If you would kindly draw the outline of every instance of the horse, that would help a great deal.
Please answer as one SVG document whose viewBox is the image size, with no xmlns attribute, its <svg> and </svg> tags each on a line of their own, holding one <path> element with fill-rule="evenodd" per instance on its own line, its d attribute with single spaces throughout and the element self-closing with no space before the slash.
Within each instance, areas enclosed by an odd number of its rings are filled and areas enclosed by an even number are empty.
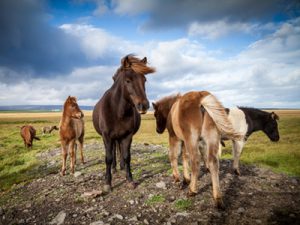
<svg viewBox="0 0 300 225">
<path fill-rule="evenodd" d="M 96 104 L 93 111 L 93 125 L 98 134 L 102 136 L 105 147 L 106 177 L 106 183 L 104 187 L 105 191 L 112 191 L 112 177 L 111 172 L 112 164 L 116 159 L 116 148 L 119 147 L 121 155 L 121 162 L 123 161 L 125 165 L 126 177 L 129 188 L 135 188 L 137 184 L 133 181 L 130 162 L 131 158 L 130 149 L 133 135 L 137 132 L 140 126 L 141 118 L 140 114 L 145 114 L 149 107 L 149 102 L 146 96 L 145 90 L 146 74 L 152 73 L 156 72 L 154 68 L 147 66 L 147 58 L 140 59 L 132 55 L 128 55 L 121 59 L 121 65 L 117 70 L 113 77 L 114 82 L 110 88 L 106 91 L 102 97 Z"/>
<path fill-rule="evenodd" d="M 21 129 L 20 133 L 22 138 L 23 138 L 24 144 L 26 148 L 32 148 L 33 144 L 33 140 L 35 139 L 36 140 L 40 140 L 40 138 L 36 136 L 36 130 L 33 126 L 29 125 L 25 125 L 21 127 Z"/>
<path fill-rule="evenodd" d="M 58 127 L 54 125 L 55 126 L 46 126 L 42 128 L 42 134 L 45 135 L 47 133 L 52 134 L 50 133 L 54 130 L 59 130 L 59 128 Z"/>
<path fill-rule="evenodd" d="M 232 140 L 233 164 L 233 170 L 235 174 L 240 175 L 239 164 L 239 160 L 244 146 L 247 140 L 253 132 L 259 131 L 263 131 L 268 137 L 272 142 L 277 142 L 280 138 L 278 128 L 277 120 L 279 120 L 279 116 L 273 112 L 269 113 L 255 108 L 239 107 L 233 107 L 235 108 L 226 109 L 229 119 L 233 125 L 233 127 L 243 135 L 243 140 Z M 221 154 L 221 145 L 220 147 L 219 154 Z M 226 140 L 226 138 L 222 138 L 222 140 Z"/>
<path fill-rule="evenodd" d="M 84 115 L 78 106 L 76 97 L 69 96 L 64 103 L 62 117 L 60 122 L 60 126 L 59 131 L 62 150 L 62 164 L 61 175 L 64 176 L 66 171 L 66 160 L 68 153 L 68 149 L 70 156 L 70 165 L 71 173 L 74 174 L 75 167 L 76 161 L 76 150 L 77 146 L 76 141 L 78 142 L 81 155 L 81 161 L 84 165 L 83 147 L 84 135 L 84 121 L 83 119 Z"/>
<path fill-rule="evenodd" d="M 183 186 L 189 184 L 188 196 L 193 196 L 197 194 L 197 182 L 200 166 L 199 162 L 200 160 L 199 148 L 202 148 L 201 152 L 206 152 L 208 160 L 208 165 L 211 175 L 213 190 L 213 197 L 217 207 L 224 208 L 222 197 L 219 184 L 219 162 L 218 151 L 221 135 L 237 140 L 241 138 L 240 134 L 234 130 L 227 116 L 225 109 L 215 96 L 206 91 L 194 91 L 181 95 L 170 96 L 162 99 L 153 104 L 155 119 L 156 117 L 157 132 L 162 133 L 167 128 L 169 135 L 169 148 L 170 146 L 169 156 L 173 172 L 173 177 L 175 182 L 179 181 L 179 175 L 177 158 L 178 156 L 178 151 L 182 150 L 183 172 Z M 189 173 L 189 161 L 191 165 L 191 177 Z"/>
</svg>

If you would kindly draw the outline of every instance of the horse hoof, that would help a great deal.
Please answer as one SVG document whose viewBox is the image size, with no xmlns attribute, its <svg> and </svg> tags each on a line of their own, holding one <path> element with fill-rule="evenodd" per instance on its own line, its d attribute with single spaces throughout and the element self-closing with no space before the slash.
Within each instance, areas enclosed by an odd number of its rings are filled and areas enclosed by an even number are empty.
<svg viewBox="0 0 300 225">
<path fill-rule="evenodd" d="M 117 173 L 117 169 L 115 168 L 113 168 L 112 171 L 113 174 L 116 174 Z"/>
<path fill-rule="evenodd" d="M 82 161 L 83 166 L 86 162 L 84 161 Z"/>
<path fill-rule="evenodd" d="M 234 174 L 238 175 L 239 176 L 240 176 L 240 172 L 239 169 L 234 169 Z"/>
<path fill-rule="evenodd" d="M 189 191 L 187 195 L 189 197 L 194 197 L 197 193 L 190 190 Z"/>
<path fill-rule="evenodd" d="M 225 209 L 225 205 L 222 199 L 220 198 L 215 200 L 216 206 L 218 209 L 224 210 Z"/>
<path fill-rule="evenodd" d="M 133 182 L 129 182 L 127 186 L 129 187 L 127 188 L 134 189 L 139 185 L 137 183 Z"/>
<path fill-rule="evenodd" d="M 60 174 L 61 176 L 65 176 L 65 171 L 61 171 Z"/>
<path fill-rule="evenodd" d="M 175 183 L 181 182 L 180 181 L 179 177 L 173 176 L 173 179 Z"/>
<path fill-rule="evenodd" d="M 104 193 L 108 193 L 112 191 L 112 189 L 110 185 L 104 185 L 103 187 L 103 191 Z"/>
</svg>

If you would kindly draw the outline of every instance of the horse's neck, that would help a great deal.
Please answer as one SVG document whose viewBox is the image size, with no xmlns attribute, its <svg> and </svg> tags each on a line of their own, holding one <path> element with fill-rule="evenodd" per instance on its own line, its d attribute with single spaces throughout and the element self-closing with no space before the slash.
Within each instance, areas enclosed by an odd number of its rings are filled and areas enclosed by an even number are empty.
<svg viewBox="0 0 300 225">
<path fill-rule="evenodd" d="M 63 115 L 62 117 L 60 126 L 63 128 L 71 126 L 72 118 L 64 112 L 63 111 Z"/>
<path fill-rule="evenodd" d="M 255 112 L 246 113 L 246 120 L 248 124 L 248 136 L 252 133 L 258 131 L 263 130 L 265 117 L 263 114 L 255 114 Z"/>
<path fill-rule="evenodd" d="M 127 117 L 125 116 L 128 114 L 132 115 L 133 107 L 132 105 L 125 97 L 124 89 L 119 85 L 118 84 L 111 92 L 111 97 L 110 101 L 114 102 L 116 108 L 115 112 L 119 118 Z"/>
</svg>

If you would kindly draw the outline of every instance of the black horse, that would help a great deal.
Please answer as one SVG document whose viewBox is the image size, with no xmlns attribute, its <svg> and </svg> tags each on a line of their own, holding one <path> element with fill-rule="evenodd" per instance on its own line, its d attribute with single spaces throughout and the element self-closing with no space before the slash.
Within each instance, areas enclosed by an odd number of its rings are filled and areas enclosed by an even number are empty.
<svg viewBox="0 0 300 225">
<path fill-rule="evenodd" d="M 243 147 L 247 140 L 250 135 L 254 132 L 258 131 L 262 131 L 268 136 L 271 141 L 276 142 L 280 139 L 278 128 L 277 120 L 279 119 L 278 115 L 273 112 L 269 113 L 255 108 L 239 107 L 233 107 L 235 108 L 226 109 L 228 113 L 228 116 L 233 125 L 236 130 L 244 135 L 244 140 L 236 141 L 232 140 L 232 149 L 234 161 L 233 162 L 233 166 L 234 172 L 238 175 L 240 175 L 239 166 L 239 159 L 242 152 Z M 219 153 L 221 153 L 221 145 L 220 149 Z"/>
<path fill-rule="evenodd" d="M 133 135 L 139 130 L 141 118 L 140 115 L 146 113 L 149 107 L 149 103 L 145 91 L 145 85 L 146 79 L 144 75 L 155 72 L 155 69 L 147 66 L 147 61 L 146 57 L 141 60 L 132 55 L 128 55 L 121 60 L 121 66 L 113 76 L 114 82 L 111 88 L 107 90 L 95 106 L 93 112 L 93 125 L 97 132 L 102 136 L 106 152 L 106 156 L 105 160 L 106 164 L 106 183 L 105 190 L 111 190 L 112 184 L 111 186 L 112 174 L 111 176 L 112 163 L 116 161 L 116 148 L 119 147 L 121 159 L 125 163 L 126 175 L 127 180 L 132 188 L 137 187 L 133 180 L 130 165 L 131 158 L 130 149 Z"/>
</svg>

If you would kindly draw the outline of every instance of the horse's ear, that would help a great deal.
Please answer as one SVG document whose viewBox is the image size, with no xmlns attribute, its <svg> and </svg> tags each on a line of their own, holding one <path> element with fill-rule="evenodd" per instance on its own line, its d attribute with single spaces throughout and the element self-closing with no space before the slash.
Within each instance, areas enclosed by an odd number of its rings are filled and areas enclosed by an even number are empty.
<svg viewBox="0 0 300 225">
<path fill-rule="evenodd" d="M 279 117 L 276 113 L 272 112 L 271 113 L 271 117 L 272 119 L 279 120 Z"/>
<path fill-rule="evenodd" d="M 121 60 L 121 63 L 123 68 L 127 68 L 131 66 L 131 64 L 129 60 L 128 56 L 127 56 Z"/>
<path fill-rule="evenodd" d="M 144 57 L 141 61 L 142 63 L 147 64 L 147 57 Z"/>
<path fill-rule="evenodd" d="M 157 106 L 153 101 L 152 103 L 152 107 L 153 105 L 154 110 L 157 110 Z"/>
</svg>

